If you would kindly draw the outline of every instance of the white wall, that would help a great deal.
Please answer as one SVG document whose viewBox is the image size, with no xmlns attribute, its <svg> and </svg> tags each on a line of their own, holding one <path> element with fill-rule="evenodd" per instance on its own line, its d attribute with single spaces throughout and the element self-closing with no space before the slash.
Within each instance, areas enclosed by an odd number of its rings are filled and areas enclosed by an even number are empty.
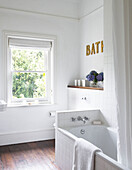
<svg viewBox="0 0 132 170">
<path fill-rule="evenodd" d="M 4 94 L 4 86 L 3 82 L 4 78 L 4 69 L 2 57 L 7 57 L 2 55 L 2 43 L 3 45 L 2 36 L 2 31 L 5 30 L 25 32 L 42 34 L 55 35 L 57 38 L 57 55 L 55 61 L 56 72 L 55 75 L 55 105 L 43 106 L 21 107 L 11 108 L 7 108 L 7 110 L 3 112 L 0 112 L 0 144 L 16 143 L 20 142 L 36 140 L 43 139 L 54 138 L 54 131 L 53 126 L 54 118 L 49 117 L 49 111 L 60 110 L 67 109 L 67 84 L 76 77 L 78 76 L 79 70 L 78 72 L 79 63 L 78 59 L 79 55 L 78 48 L 78 20 L 76 19 L 57 16 L 53 16 L 38 14 L 23 12 L 12 10 L 0 8 L 0 69 L 0 98 L 3 98 Z M 12 1 L 15 3 L 11 3 L 7 0 L 8 1 L 0 1 L 4 7 L 5 4 L 7 8 L 8 4 L 10 9 L 11 5 L 12 6 L 17 8 L 18 1 Z M 76 7 L 73 9 L 69 8 L 67 5 L 65 10 L 69 10 L 71 11 L 73 10 L 74 14 L 70 16 L 73 17 L 76 12 Z M 34 1 L 30 8 L 35 8 L 35 4 L 37 5 Z M 27 7 L 25 5 L 23 6 L 29 9 L 29 5 L 27 3 Z M 41 10 L 43 11 L 42 6 L 39 5 Z M 27 1 L 24 1 L 26 5 Z M 63 8 L 65 5 L 63 3 Z"/>
<path fill-rule="evenodd" d="M 79 26 L 80 34 L 80 55 L 81 63 L 80 76 L 82 76 L 82 78 L 85 78 L 88 73 L 92 70 L 94 69 L 98 72 L 99 72 L 103 71 L 104 67 L 104 60 L 103 53 L 100 53 L 93 55 L 86 56 L 86 45 L 91 45 L 91 44 L 96 42 L 101 41 L 104 39 L 103 36 L 104 29 L 103 26 L 103 7 L 102 7 L 84 17 L 80 20 L 80 28 Z"/>
<path fill-rule="evenodd" d="M 105 118 L 110 126 L 115 127 L 117 126 L 117 121 L 115 103 L 114 83 L 113 66 L 113 60 L 112 55 L 107 52 L 107 55 L 103 55 L 106 53 L 101 54 L 97 54 L 86 57 L 86 45 L 88 45 L 105 39 L 104 38 L 105 33 L 104 30 L 104 16 L 103 1 L 93 0 L 95 1 L 87 0 L 88 1 L 83 0 L 82 6 L 80 6 L 81 11 L 80 12 L 80 21 L 79 25 L 80 37 L 80 78 L 85 78 L 88 73 L 92 70 L 97 70 L 95 71 L 99 72 L 103 71 L 105 76 L 104 83 L 104 91 L 93 90 L 79 89 L 69 89 L 69 109 L 87 109 L 91 108 L 95 109 L 100 109 L 102 112 Z M 104 50 L 105 52 L 105 47 L 107 43 L 104 42 Z M 82 100 L 85 96 L 88 100 Z M 108 28 L 105 28 L 106 29 L 110 28 L 108 23 Z M 110 34 L 110 38 L 112 38 L 112 35 Z"/>
</svg>

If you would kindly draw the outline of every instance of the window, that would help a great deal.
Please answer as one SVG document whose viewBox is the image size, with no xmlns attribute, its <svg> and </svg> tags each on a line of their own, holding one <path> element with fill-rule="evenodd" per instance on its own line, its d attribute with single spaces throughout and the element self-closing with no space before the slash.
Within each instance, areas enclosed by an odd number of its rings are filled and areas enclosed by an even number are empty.
<svg viewBox="0 0 132 170">
<path fill-rule="evenodd" d="M 11 105 L 24 105 L 49 104 L 53 103 L 53 49 L 54 41 L 49 39 L 32 38 L 23 36 L 18 36 L 8 35 L 7 38 L 8 46 L 7 51 L 8 49 L 7 56 L 7 82 L 8 86 L 7 91 L 7 96 L 8 104 Z"/>
</svg>

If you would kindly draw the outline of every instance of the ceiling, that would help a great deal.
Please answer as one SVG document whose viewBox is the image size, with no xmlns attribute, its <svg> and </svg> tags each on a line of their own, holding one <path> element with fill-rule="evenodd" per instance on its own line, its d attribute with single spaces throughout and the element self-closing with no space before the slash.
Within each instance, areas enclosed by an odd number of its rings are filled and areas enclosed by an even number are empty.
<svg viewBox="0 0 132 170">
<path fill-rule="evenodd" d="M 68 1 L 74 3 L 79 3 L 81 1 L 79 0 L 61 0 L 64 1 Z"/>
</svg>

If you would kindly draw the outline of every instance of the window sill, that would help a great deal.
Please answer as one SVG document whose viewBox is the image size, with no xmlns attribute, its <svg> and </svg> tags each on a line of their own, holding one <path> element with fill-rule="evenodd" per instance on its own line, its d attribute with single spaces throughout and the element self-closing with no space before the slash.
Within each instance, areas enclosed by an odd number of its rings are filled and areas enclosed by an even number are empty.
<svg viewBox="0 0 132 170">
<path fill-rule="evenodd" d="M 32 107 L 45 106 L 50 106 L 55 104 L 53 103 L 40 103 L 36 104 L 32 103 L 28 104 L 29 103 L 25 104 L 8 104 L 7 107 L 9 108 L 22 107 Z"/>
</svg>

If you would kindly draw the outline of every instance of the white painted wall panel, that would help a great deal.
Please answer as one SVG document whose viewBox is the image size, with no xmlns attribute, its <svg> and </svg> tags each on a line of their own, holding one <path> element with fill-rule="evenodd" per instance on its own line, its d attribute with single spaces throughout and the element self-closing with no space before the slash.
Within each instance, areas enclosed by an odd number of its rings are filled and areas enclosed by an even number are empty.
<svg viewBox="0 0 132 170">
<path fill-rule="evenodd" d="M 100 52 L 100 53 L 93 55 L 86 56 L 86 45 L 92 45 L 92 43 L 94 43 L 98 41 L 102 41 L 104 36 L 103 37 L 104 32 L 103 23 L 103 7 L 99 9 L 92 13 L 80 20 L 80 28 L 79 26 L 80 32 L 80 55 L 81 65 L 80 76 L 83 78 L 85 78 L 88 73 L 92 70 L 94 69 L 98 72 L 99 72 L 103 71 L 104 67 L 104 58 L 103 53 Z M 99 51 L 101 51 L 100 48 Z"/>
<path fill-rule="evenodd" d="M 104 83 L 104 91 L 89 90 L 83 89 L 69 89 L 69 109 L 100 109 L 109 125 L 113 127 L 117 127 L 117 121 L 116 104 L 114 88 L 115 88 L 114 84 L 113 63 L 112 52 L 110 51 L 108 56 L 108 54 L 104 56 L 105 53 L 101 54 L 101 53 L 93 55 L 86 57 L 86 45 L 89 45 L 98 41 L 104 40 L 105 31 L 104 33 L 104 11 L 103 7 L 97 8 L 102 5 L 103 5 L 102 1 L 98 1 L 98 3 L 96 0 L 92 1 L 87 0 L 87 1 L 84 0 L 82 4 L 84 7 L 81 12 L 82 12 L 82 15 L 89 14 L 80 19 L 79 27 L 80 35 L 80 79 L 82 78 L 84 79 L 88 73 L 92 70 L 97 70 L 95 71 L 99 72 L 103 71 L 105 76 Z M 108 28 L 105 28 L 107 31 L 109 28 L 109 36 L 110 36 L 109 40 L 111 41 L 112 36 L 110 30 L 110 25 L 108 25 Z M 105 45 L 108 45 L 104 42 L 104 52 L 105 50 Z M 82 100 L 85 96 L 88 100 Z"/>
<path fill-rule="evenodd" d="M 77 76 L 79 72 L 78 70 L 79 64 L 78 60 L 79 56 L 78 47 L 78 21 L 74 20 L 55 17 L 47 16 L 32 14 L 26 14 L 22 12 L 13 12 L 6 10 L 1 9 L 0 12 L 0 71 L 0 94 L 1 94 L 0 98 L 4 98 L 4 82 L 3 84 L 4 76 L 4 69 L 2 57 L 7 57 L 2 55 L 3 46 L 2 35 L 2 31 L 5 30 L 34 33 L 38 34 L 42 34 L 55 35 L 57 38 L 57 55 L 55 59 L 55 103 L 54 105 L 26 107 L 9 108 L 4 112 L 0 112 L 0 138 L 5 139 L 3 135 L 6 134 L 10 135 L 16 133 L 17 138 L 17 134 L 25 132 L 44 131 L 49 129 L 53 129 L 53 125 L 54 119 L 53 117 L 49 117 L 49 111 L 60 110 L 67 109 L 67 85 Z M 30 137 L 27 138 L 27 133 L 24 139 L 24 135 L 16 142 L 25 141 L 29 141 Z M 53 133 L 47 137 L 54 137 Z M 38 135 L 38 141 L 42 137 Z M 34 140 L 37 140 L 35 136 L 34 135 Z M 33 136 L 31 136 L 31 140 L 33 140 Z M 14 137 L 14 142 L 16 141 Z M 13 140 L 8 140 L 13 142 Z M 5 138 L 8 139 L 8 137 Z M 44 140 L 44 135 L 43 138 Z"/>
</svg>

